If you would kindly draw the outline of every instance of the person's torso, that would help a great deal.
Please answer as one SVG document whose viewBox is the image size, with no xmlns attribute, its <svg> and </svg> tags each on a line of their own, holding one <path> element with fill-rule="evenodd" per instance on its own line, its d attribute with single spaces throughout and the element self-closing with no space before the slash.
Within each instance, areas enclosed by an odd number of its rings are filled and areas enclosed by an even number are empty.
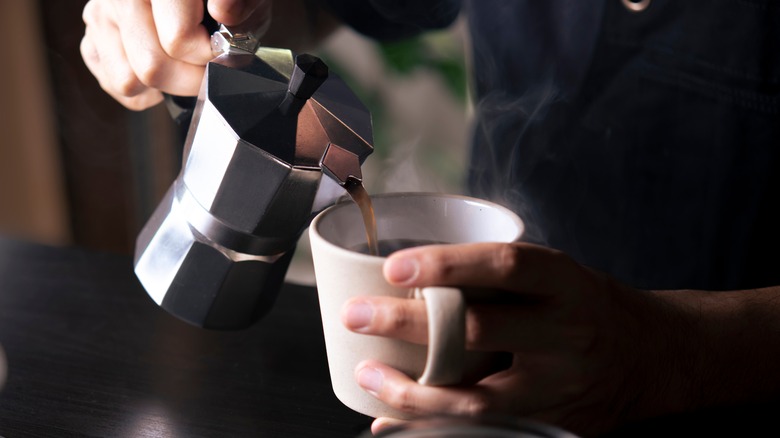
<svg viewBox="0 0 780 438">
<path fill-rule="evenodd" d="M 645 11 L 630 11 L 621 0 L 550 0 L 543 2 L 512 0 L 473 0 L 467 4 L 472 36 L 477 120 L 470 183 L 475 194 L 501 201 L 518 211 L 529 224 L 528 240 L 564 250 L 580 261 L 639 287 L 725 289 L 780 284 L 780 266 L 769 256 L 780 243 L 780 213 L 775 205 L 780 199 L 780 5 L 774 0 L 651 0 Z"/>
</svg>

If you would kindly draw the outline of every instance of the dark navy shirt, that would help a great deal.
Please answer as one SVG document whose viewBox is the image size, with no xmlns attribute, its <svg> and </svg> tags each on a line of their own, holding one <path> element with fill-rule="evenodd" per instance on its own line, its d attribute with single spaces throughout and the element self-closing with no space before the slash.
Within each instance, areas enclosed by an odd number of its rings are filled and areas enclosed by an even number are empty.
<svg viewBox="0 0 780 438">
<path fill-rule="evenodd" d="M 652 0 L 646 11 L 632 12 L 619 0 L 470 0 L 463 4 L 472 35 L 476 120 L 469 184 L 473 194 L 499 201 L 519 212 L 528 225 L 527 240 L 561 249 L 580 261 L 638 287 L 659 288 L 736 289 L 780 284 L 780 3 L 775 0 Z M 381 38 L 405 37 L 421 29 L 446 26 L 460 2 L 442 0 L 398 2 L 375 0 L 361 3 L 375 6 L 372 24 L 360 22 L 365 34 L 381 28 Z M 440 21 L 430 18 L 441 10 Z"/>
</svg>

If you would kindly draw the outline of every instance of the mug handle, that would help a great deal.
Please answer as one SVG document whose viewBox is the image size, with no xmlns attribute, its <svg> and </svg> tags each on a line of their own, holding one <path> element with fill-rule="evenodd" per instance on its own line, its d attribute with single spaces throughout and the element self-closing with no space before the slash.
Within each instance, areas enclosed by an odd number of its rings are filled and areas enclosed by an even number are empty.
<svg viewBox="0 0 780 438">
<path fill-rule="evenodd" d="M 428 287 L 415 290 L 415 297 L 424 299 L 426 303 L 429 333 L 428 351 L 425 368 L 418 382 L 424 385 L 439 386 L 456 384 L 460 382 L 463 376 L 465 349 L 465 322 L 466 306 L 462 291 L 456 288 L 446 287 Z"/>
</svg>

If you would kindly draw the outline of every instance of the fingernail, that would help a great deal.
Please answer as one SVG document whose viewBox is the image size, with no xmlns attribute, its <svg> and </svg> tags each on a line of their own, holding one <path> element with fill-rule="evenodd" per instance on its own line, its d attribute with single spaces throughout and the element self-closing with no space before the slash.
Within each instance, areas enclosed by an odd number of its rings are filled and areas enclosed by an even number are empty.
<svg viewBox="0 0 780 438">
<path fill-rule="evenodd" d="M 383 374 L 374 368 L 366 367 L 359 370 L 357 374 L 357 382 L 363 389 L 375 396 L 378 396 L 383 383 Z"/>
<path fill-rule="evenodd" d="M 371 432 L 375 435 L 389 427 L 396 426 L 400 425 L 405 423 L 405 421 L 386 417 L 381 417 L 374 420 L 371 425 Z M 425 432 L 422 433 L 425 434 Z"/>
<path fill-rule="evenodd" d="M 384 271 L 386 279 L 393 283 L 409 283 L 415 279 L 419 271 L 419 265 L 416 259 L 400 257 L 394 258 L 391 257 L 385 262 Z"/>
<path fill-rule="evenodd" d="M 345 314 L 344 322 L 347 328 L 354 330 L 356 330 L 368 327 L 372 320 L 374 313 L 373 306 L 365 302 L 358 302 L 348 305 Z"/>
</svg>

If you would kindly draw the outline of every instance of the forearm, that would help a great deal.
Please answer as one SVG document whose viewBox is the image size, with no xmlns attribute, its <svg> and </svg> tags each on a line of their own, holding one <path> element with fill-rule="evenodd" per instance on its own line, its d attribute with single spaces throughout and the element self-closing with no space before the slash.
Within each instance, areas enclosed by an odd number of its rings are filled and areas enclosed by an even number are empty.
<svg viewBox="0 0 780 438">
<path fill-rule="evenodd" d="M 780 374 L 777 370 L 780 359 L 780 286 L 754 290 L 719 292 L 693 291 L 659 291 L 649 293 L 662 310 L 661 322 L 644 321 L 653 332 L 660 335 L 649 344 L 655 345 L 647 351 L 648 362 L 658 370 L 646 370 L 649 400 L 643 409 L 650 415 L 671 411 L 692 410 L 713 406 L 764 400 L 780 395 Z"/>
</svg>

